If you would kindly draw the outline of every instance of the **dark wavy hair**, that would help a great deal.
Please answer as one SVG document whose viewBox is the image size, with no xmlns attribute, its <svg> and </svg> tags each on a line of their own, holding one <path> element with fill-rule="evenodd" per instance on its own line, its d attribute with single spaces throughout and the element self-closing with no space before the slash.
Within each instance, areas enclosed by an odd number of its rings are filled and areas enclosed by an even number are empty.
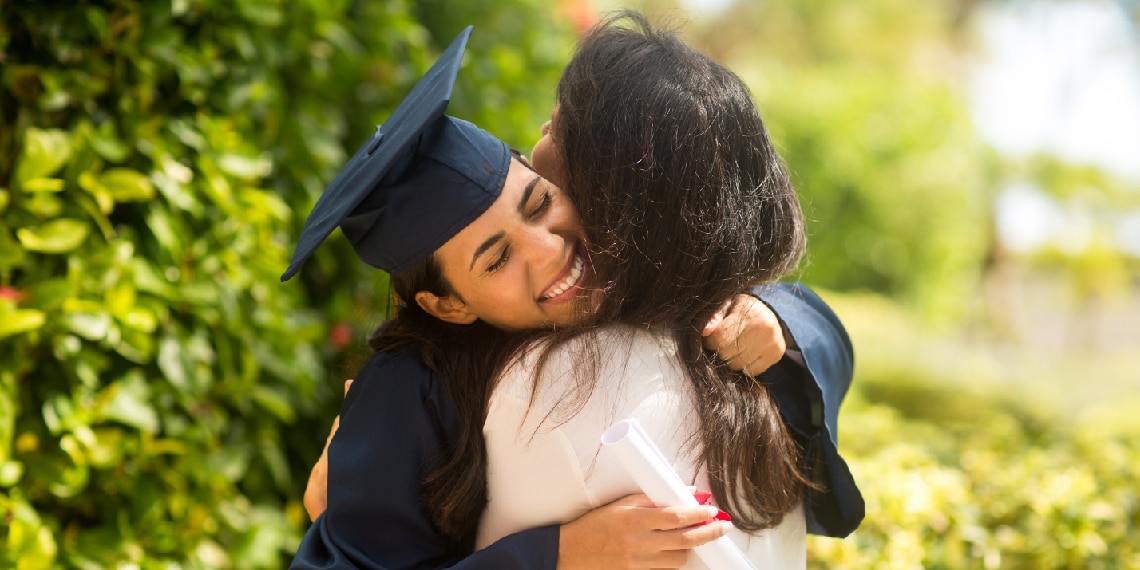
<svg viewBox="0 0 1140 570">
<path fill-rule="evenodd" d="M 603 281 L 604 296 L 591 321 L 595 324 L 619 323 L 665 331 L 676 341 L 681 366 L 691 383 L 700 420 L 699 443 L 715 498 L 733 514 L 736 526 L 750 531 L 774 526 L 802 500 L 805 481 L 798 466 L 798 450 L 764 384 L 729 370 L 702 346 L 701 329 L 724 303 L 752 286 L 776 280 L 799 265 L 805 246 L 802 211 L 784 164 L 774 148 L 747 87 L 733 72 L 683 43 L 673 32 L 653 29 L 638 12 L 621 12 L 607 18 L 583 37 L 557 88 L 559 108 L 551 132 L 566 169 L 565 192 L 578 207 L 588 238 L 592 264 Z M 568 330 L 557 336 L 574 336 L 580 333 Z"/>
<path fill-rule="evenodd" d="M 493 383 L 521 344 L 539 333 L 513 333 L 497 329 L 480 320 L 468 325 L 451 324 L 438 319 L 424 311 L 414 300 L 416 292 L 428 291 L 440 297 L 457 294 L 443 276 L 442 270 L 434 255 L 402 275 L 390 277 L 396 296 L 406 301 L 398 310 L 395 318 L 384 325 L 369 340 L 374 351 L 416 351 L 427 367 L 438 375 L 445 384 L 462 429 L 455 440 L 443 441 L 443 452 L 423 467 L 427 475 L 421 483 L 421 499 L 450 554 L 459 557 L 473 552 L 478 522 L 487 500 L 486 477 L 486 454 L 482 430 Z"/>
</svg>

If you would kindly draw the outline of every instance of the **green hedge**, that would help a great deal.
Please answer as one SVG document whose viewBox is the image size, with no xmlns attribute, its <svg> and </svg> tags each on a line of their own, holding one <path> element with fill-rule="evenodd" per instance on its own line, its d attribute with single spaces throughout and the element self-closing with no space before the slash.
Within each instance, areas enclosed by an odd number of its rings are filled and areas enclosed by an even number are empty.
<svg viewBox="0 0 1140 570">
<path fill-rule="evenodd" d="M 895 302 L 873 295 L 824 293 L 848 327 L 857 350 L 856 380 L 840 415 L 840 446 L 867 500 L 867 518 L 848 540 L 809 539 L 809 567 L 829 570 L 970 568 L 1107 570 L 1140 568 L 1140 423 L 1136 418 L 1135 383 L 1140 366 L 1136 351 L 1116 353 L 1094 346 L 1068 353 L 1034 345 L 1012 346 L 931 328 Z"/>
<path fill-rule="evenodd" d="M 540 2 L 476 3 L 449 18 L 431 2 L 375 1 L 176 0 L 162 3 L 111 1 L 2 3 L 0 30 L 0 464 L 0 567 L 278 567 L 296 546 L 306 521 L 300 502 L 302 485 L 338 405 L 345 360 L 383 313 L 385 282 L 360 266 L 342 240 L 336 238 L 310 262 L 300 280 L 279 284 L 303 216 L 328 180 L 463 25 L 476 24 L 471 52 L 492 54 L 465 70 L 460 90 L 467 101 L 456 109 L 520 146 L 533 140 L 548 108 L 570 38 Z"/>
<path fill-rule="evenodd" d="M 1040 568 L 1103 569 L 1140 568 L 1140 463 L 1140 446 L 1134 437 L 1085 438 L 1059 435 L 1033 435 L 1012 416 L 997 411 L 972 425 L 949 428 L 942 424 L 906 418 L 889 405 L 850 405 L 841 420 L 845 454 L 867 501 L 868 519 L 847 541 L 813 538 L 809 544 L 810 568 L 841 570 L 870 569 Z"/>
</svg>

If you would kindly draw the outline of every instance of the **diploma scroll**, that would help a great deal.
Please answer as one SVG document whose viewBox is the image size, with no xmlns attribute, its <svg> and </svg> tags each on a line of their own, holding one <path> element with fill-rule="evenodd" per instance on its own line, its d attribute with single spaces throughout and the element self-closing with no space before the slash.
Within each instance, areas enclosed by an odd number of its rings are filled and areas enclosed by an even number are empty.
<svg viewBox="0 0 1140 570">
<path fill-rule="evenodd" d="M 602 445 L 611 451 L 646 495 L 659 507 L 676 506 L 697 506 L 699 503 L 635 419 L 626 419 L 613 424 L 602 436 Z M 693 549 L 702 562 L 711 570 L 756 570 L 753 565 L 726 535 Z"/>
</svg>

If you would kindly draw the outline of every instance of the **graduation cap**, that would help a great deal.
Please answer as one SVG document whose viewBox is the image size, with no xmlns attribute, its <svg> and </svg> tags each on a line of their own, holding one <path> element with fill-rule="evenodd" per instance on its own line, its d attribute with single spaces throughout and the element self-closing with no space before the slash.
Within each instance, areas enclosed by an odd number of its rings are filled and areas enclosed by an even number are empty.
<svg viewBox="0 0 1140 570">
<path fill-rule="evenodd" d="M 421 262 L 480 215 L 499 197 L 512 159 L 506 144 L 470 123 L 444 115 L 472 27 L 464 29 L 389 117 L 351 158 L 321 195 L 304 225 L 288 269 L 282 276 L 282 282 L 291 278 L 338 224 L 364 263 L 397 275 Z"/>
</svg>

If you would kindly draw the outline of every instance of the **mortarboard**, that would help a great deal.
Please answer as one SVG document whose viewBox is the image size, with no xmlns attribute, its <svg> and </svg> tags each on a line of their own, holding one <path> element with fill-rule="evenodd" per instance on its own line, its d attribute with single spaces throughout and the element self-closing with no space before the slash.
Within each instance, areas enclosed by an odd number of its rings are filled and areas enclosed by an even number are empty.
<svg viewBox="0 0 1140 570">
<path fill-rule="evenodd" d="M 292 277 L 338 224 L 364 263 L 397 275 L 421 262 L 481 214 L 494 202 L 501 192 L 512 158 L 506 144 L 470 123 L 444 115 L 472 27 L 463 30 L 386 121 L 352 157 L 320 196 L 304 225 L 288 269 L 282 276 L 282 282 Z"/>
</svg>

